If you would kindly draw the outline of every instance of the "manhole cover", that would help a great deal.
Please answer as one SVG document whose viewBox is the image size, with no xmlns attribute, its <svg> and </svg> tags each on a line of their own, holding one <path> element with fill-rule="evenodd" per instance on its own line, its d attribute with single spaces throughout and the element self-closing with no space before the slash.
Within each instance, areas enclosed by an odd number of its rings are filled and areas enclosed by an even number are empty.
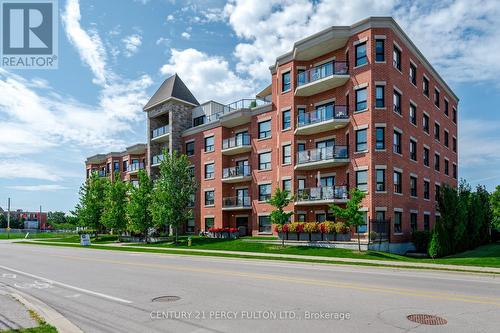
<svg viewBox="0 0 500 333">
<path fill-rule="evenodd" d="M 179 296 L 161 296 L 152 299 L 152 302 L 173 302 L 177 301 L 181 299 Z"/>
<path fill-rule="evenodd" d="M 447 320 L 441 317 L 435 316 L 436 315 L 422 314 L 412 314 L 407 316 L 407 319 L 414 322 L 421 324 L 428 325 L 443 325 L 447 324 Z"/>
</svg>

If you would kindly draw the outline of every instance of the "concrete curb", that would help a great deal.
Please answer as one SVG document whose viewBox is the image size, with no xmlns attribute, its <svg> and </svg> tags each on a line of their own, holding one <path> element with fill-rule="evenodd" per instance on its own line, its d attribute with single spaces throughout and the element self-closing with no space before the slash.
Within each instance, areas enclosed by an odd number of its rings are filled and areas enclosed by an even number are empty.
<svg viewBox="0 0 500 333">
<path fill-rule="evenodd" d="M 64 316 L 48 305 L 30 295 L 24 293 L 11 287 L 7 287 L 11 295 L 20 302 L 27 308 L 35 312 L 41 316 L 47 323 L 55 327 L 59 333 L 83 333 L 83 331 L 64 317 Z"/>
</svg>

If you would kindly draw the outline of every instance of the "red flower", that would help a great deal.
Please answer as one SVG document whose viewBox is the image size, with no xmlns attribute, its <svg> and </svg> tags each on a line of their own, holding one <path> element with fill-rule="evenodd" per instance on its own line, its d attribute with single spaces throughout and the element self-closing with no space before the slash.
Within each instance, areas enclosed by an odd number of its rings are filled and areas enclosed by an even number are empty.
<svg viewBox="0 0 500 333">
<path fill-rule="evenodd" d="M 301 233 L 304 232 L 304 225 L 303 223 L 299 223 L 297 226 L 297 230 L 296 231 L 297 233 Z"/>
<path fill-rule="evenodd" d="M 287 233 L 289 228 L 288 224 L 284 224 L 282 227 L 282 231 L 283 233 Z"/>
<path fill-rule="evenodd" d="M 236 228 L 229 228 L 229 232 L 232 233 L 238 232 L 238 229 Z"/>
<path fill-rule="evenodd" d="M 320 232 L 323 233 L 327 233 L 326 227 L 322 222 L 320 225 Z"/>
<path fill-rule="evenodd" d="M 210 232 L 215 232 L 215 228 L 212 227 L 207 230 Z"/>
</svg>

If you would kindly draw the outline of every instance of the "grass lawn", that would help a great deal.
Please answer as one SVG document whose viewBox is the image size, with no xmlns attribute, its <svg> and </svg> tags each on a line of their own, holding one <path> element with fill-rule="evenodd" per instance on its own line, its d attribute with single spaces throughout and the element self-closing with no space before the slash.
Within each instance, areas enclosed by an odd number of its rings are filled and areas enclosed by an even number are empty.
<svg viewBox="0 0 500 333">
<path fill-rule="evenodd" d="M 37 327 L 24 329 L 3 331 L 3 333 L 57 333 L 57 332 L 56 328 L 52 326 L 45 323 L 43 323 Z"/>
<path fill-rule="evenodd" d="M 47 238 L 68 237 L 68 234 L 54 233 L 48 232 L 46 233 L 30 233 L 28 237 L 29 239 L 42 238 Z M 10 233 L 10 239 L 21 239 L 25 238 L 26 234 L 27 233 Z M 8 234 L 6 233 L 0 233 L 0 239 L 8 239 Z"/>
<path fill-rule="evenodd" d="M 58 243 L 64 242 L 75 243 L 79 244 L 80 242 L 80 236 L 78 235 L 61 235 L 61 237 L 59 238 L 51 239 L 47 239 L 47 241 Z M 91 243 L 94 244 L 94 243 L 99 244 L 113 243 L 117 241 L 118 237 L 115 235 L 100 235 L 97 240 L 93 237 L 91 239 Z"/>
</svg>

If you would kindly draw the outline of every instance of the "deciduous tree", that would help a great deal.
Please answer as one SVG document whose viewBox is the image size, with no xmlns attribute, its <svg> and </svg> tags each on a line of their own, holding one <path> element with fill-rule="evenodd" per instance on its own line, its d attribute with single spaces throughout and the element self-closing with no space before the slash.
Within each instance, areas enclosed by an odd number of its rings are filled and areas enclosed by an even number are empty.
<svg viewBox="0 0 500 333">
<path fill-rule="evenodd" d="M 133 186 L 130 188 L 129 202 L 127 206 L 128 230 L 143 234 L 146 244 L 148 241 L 148 230 L 153 226 L 150 208 L 152 196 L 153 184 L 150 178 L 145 170 L 139 170 L 138 175 L 138 180 L 139 182 L 137 187 Z"/>
<path fill-rule="evenodd" d="M 293 212 L 285 212 L 284 209 L 287 206 L 293 201 L 293 197 L 286 191 L 277 188 L 274 194 L 267 202 L 275 208 L 270 215 L 271 223 L 281 226 L 281 227 L 288 222 L 290 218 L 293 214 Z M 284 246 L 284 235 L 282 238 L 282 246 Z"/>
</svg>

